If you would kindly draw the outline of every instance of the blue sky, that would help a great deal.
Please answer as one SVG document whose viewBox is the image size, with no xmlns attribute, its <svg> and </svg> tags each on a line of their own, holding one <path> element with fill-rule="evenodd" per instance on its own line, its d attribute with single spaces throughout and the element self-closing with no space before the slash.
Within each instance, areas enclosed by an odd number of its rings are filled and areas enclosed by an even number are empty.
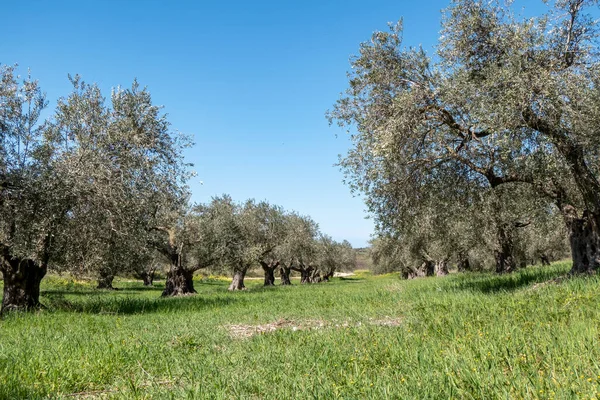
<svg viewBox="0 0 600 400">
<path fill-rule="evenodd" d="M 440 30 L 440 11 L 449 1 L 354 1 L 165 1 L 142 0 L 66 1 L 8 1 L 3 6 L 3 37 L 0 43 L 0 64 L 19 63 L 22 74 L 28 67 L 46 92 L 52 109 L 58 97 L 66 95 L 70 89 L 67 74 L 80 74 L 85 81 L 98 83 L 107 97 L 111 87 L 130 84 L 134 78 L 149 88 L 155 102 L 164 106 L 174 129 L 193 136 L 196 144 L 185 156 L 194 164 L 199 176 L 190 183 L 194 202 L 208 201 L 211 196 L 227 193 L 237 200 L 250 198 L 263 199 L 313 217 L 324 231 L 338 240 L 347 239 L 356 247 L 365 246 L 373 229 L 372 221 L 367 220 L 362 199 L 353 197 L 342 181 L 343 175 L 335 166 L 338 155 L 346 152 L 350 143 L 343 130 L 329 126 L 324 115 L 346 87 L 349 56 L 356 53 L 360 42 L 368 40 L 372 31 L 386 29 L 386 23 L 404 17 L 406 45 L 422 45 L 431 52 Z"/>
</svg>

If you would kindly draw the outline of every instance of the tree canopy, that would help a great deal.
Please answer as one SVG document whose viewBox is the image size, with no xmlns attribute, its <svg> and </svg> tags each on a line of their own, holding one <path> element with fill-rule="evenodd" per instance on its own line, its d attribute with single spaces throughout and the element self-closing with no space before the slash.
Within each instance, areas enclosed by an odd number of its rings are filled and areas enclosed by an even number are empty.
<svg viewBox="0 0 600 400">
<path fill-rule="evenodd" d="M 375 216 L 379 231 L 390 237 L 415 238 L 421 234 L 407 229 L 434 217 L 456 228 L 461 223 L 452 221 L 468 210 L 475 211 L 478 220 L 489 221 L 484 226 L 496 226 L 496 267 L 502 272 L 514 268 L 513 230 L 535 222 L 535 215 L 552 203 L 560 210 L 570 233 L 575 272 L 594 270 L 599 267 L 598 246 L 599 197 L 598 170 L 597 96 L 598 62 L 594 44 L 598 29 L 586 10 L 597 1 L 569 0 L 552 2 L 548 13 L 536 18 L 521 18 L 499 1 L 455 0 L 443 13 L 442 31 L 436 57 L 431 57 L 422 48 L 404 47 L 401 22 L 391 25 L 388 32 L 375 32 L 370 41 L 361 44 L 358 55 L 353 58 L 348 90 L 329 114 L 329 119 L 349 128 L 354 146 L 339 162 L 353 189 L 366 193 L 368 207 Z M 445 242 L 452 243 L 454 237 L 444 229 Z M 479 207 L 480 200 L 494 207 Z M 470 233 L 463 230 L 458 237 L 468 237 Z"/>
</svg>

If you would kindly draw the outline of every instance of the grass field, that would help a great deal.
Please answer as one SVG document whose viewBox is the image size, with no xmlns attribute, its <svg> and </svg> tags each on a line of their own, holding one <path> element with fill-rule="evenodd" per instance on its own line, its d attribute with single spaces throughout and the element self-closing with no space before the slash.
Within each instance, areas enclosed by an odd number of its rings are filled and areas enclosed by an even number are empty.
<svg viewBox="0 0 600 400">
<path fill-rule="evenodd" d="M 547 268 L 530 268 L 510 276 L 468 274 L 400 282 L 395 276 L 372 277 L 366 273 L 322 284 L 262 289 L 260 281 L 250 281 L 246 292 L 227 293 L 227 281 L 216 279 L 195 283 L 199 295 L 182 298 L 161 299 L 161 285 L 148 289 L 135 282 L 116 282 L 123 290 L 111 292 L 93 290 L 92 285 L 49 276 L 43 284 L 43 301 L 49 309 L 32 314 L 10 315 L 0 322 L 0 398 L 186 398 L 245 399 L 334 398 L 417 399 L 596 398 L 600 391 L 600 279 L 593 277 L 547 282 L 568 272 L 569 264 L 559 263 Z"/>
</svg>

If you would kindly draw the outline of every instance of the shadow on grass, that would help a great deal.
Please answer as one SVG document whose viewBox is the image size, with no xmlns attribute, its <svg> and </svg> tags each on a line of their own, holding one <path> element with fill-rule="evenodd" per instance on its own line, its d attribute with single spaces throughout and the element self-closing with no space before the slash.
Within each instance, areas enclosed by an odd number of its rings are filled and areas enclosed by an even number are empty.
<svg viewBox="0 0 600 400">
<path fill-rule="evenodd" d="M 203 281 L 194 281 L 194 284 L 203 285 L 213 285 L 227 287 L 230 283 L 230 281 L 212 280 L 205 280 L 207 281 L 201 280 Z"/>
<path fill-rule="evenodd" d="M 25 387 L 19 382 L 18 382 L 13 378 L 7 382 L 5 381 L 0 387 L 0 398 L 5 399 L 36 399 L 49 398 L 47 393 L 42 392 L 44 391 L 38 391 L 31 387 Z"/>
<path fill-rule="evenodd" d="M 484 293 L 492 293 L 506 291 L 514 291 L 532 284 L 550 281 L 567 276 L 568 269 L 563 265 L 548 267 L 536 267 L 523 269 L 511 274 L 494 275 L 486 274 L 467 274 L 460 276 L 456 276 L 454 284 L 455 288 L 459 290 L 467 290 L 476 291 Z"/>
<path fill-rule="evenodd" d="M 348 283 L 353 283 L 364 282 L 365 280 L 365 278 L 350 277 L 340 277 L 338 278 L 333 278 L 335 279 L 341 281 L 339 282 Z"/>
<path fill-rule="evenodd" d="M 164 287 L 155 286 L 157 287 L 132 287 L 116 288 L 113 290 L 89 288 L 81 289 L 46 289 L 41 291 L 41 295 L 50 297 L 55 296 L 73 295 L 76 296 L 104 296 L 109 297 L 117 295 L 136 294 L 141 292 L 146 293 L 155 292 L 159 297 L 164 289 Z"/>
<path fill-rule="evenodd" d="M 104 296 L 90 295 L 83 300 L 72 301 L 64 297 L 63 293 L 57 292 L 51 293 L 45 292 L 45 299 L 44 303 L 49 311 L 63 311 L 79 313 L 100 314 L 135 314 L 161 312 L 170 312 L 195 311 L 210 308 L 216 308 L 226 306 L 243 301 L 242 299 L 230 297 L 194 295 L 179 297 L 160 297 L 148 299 L 143 299 L 132 297 L 110 297 Z M 65 292 L 69 294 L 76 294 L 71 292 Z"/>
<path fill-rule="evenodd" d="M 163 285 L 143 286 L 130 286 L 118 287 L 114 289 L 119 293 L 126 292 L 141 292 L 160 291 L 164 290 L 164 283 Z M 111 290 L 100 289 L 96 289 L 95 292 L 101 293 L 102 292 L 111 293 Z"/>
</svg>

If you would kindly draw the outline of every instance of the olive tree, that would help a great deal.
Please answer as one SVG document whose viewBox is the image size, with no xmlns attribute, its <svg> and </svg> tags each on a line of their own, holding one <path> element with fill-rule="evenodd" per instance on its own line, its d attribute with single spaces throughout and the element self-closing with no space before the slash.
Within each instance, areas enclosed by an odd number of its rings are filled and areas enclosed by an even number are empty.
<svg viewBox="0 0 600 400">
<path fill-rule="evenodd" d="M 279 264 L 278 266 L 281 280 L 281 285 L 291 285 L 291 276 L 292 268 L 299 271 L 298 259 L 302 259 L 308 253 L 313 252 L 313 245 L 318 232 L 318 224 L 308 216 L 303 216 L 295 212 L 288 212 L 284 218 L 284 230 L 283 239 L 275 249 L 273 255 Z"/>
<path fill-rule="evenodd" d="M 340 270 L 347 271 L 355 269 L 356 265 L 356 254 L 350 243 L 345 240 L 341 243 L 334 240 L 329 236 L 325 234 L 321 234 L 316 243 L 317 253 L 316 263 L 319 276 L 323 281 L 328 281 L 333 277 L 335 272 Z"/>
<path fill-rule="evenodd" d="M 278 261 L 272 258 L 271 254 L 276 248 L 281 239 L 284 232 L 284 223 L 283 212 L 280 207 L 272 205 L 265 201 L 257 202 L 253 200 L 248 200 L 244 203 L 233 208 L 233 212 L 230 233 L 232 239 L 228 244 L 228 253 L 225 260 L 233 270 L 233 278 L 229 290 L 233 291 L 245 289 L 244 280 L 246 274 L 250 266 L 260 264 L 265 272 L 265 285 L 274 285 L 274 269 L 279 266 Z"/>
<path fill-rule="evenodd" d="M 39 304 L 39 285 L 48 268 L 64 271 L 97 273 L 109 279 L 111 274 L 131 267 L 144 259 L 149 228 L 157 224 L 164 213 L 157 210 L 169 208 L 178 203 L 185 191 L 186 167 L 181 158 L 181 148 L 186 144 L 170 131 L 166 119 L 152 103 L 149 93 L 135 82 L 130 89 L 113 90 L 108 106 L 97 85 L 85 84 L 78 76 L 70 78 L 74 88 L 69 95 L 59 100 L 56 111 L 47 121 L 39 122 L 39 116 L 46 104 L 40 89 L 35 81 L 28 79 L 19 84 L 13 67 L 1 67 L 0 72 L 0 140 L 1 197 L 0 240 L 2 251 L 2 263 L 0 267 L 4 280 L 3 310 L 36 308 Z"/>
<path fill-rule="evenodd" d="M 109 106 L 104 100 L 96 86 L 85 84 L 76 76 L 73 80 L 74 90 L 69 97 L 60 100 L 56 118 L 57 136 L 65 139 L 65 145 L 73 155 L 68 160 L 83 160 L 85 166 L 68 165 L 79 191 L 77 200 L 69 211 L 76 228 L 83 227 L 76 240 L 80 247 L 79 255 L 88 269 L 99 275 L 99 288 L 110 288 L 115 274 L 121 272 L 132 272 L 139 269 L 141 263 L 148 263 L 153 250 L 150 239 L 153 228 L 168 222 L 171 216 L 180 212 L 187 198 L 185 183 L 188 173 L 180 152 L 188 144 L 187 139 L 171 131 L 166 116 L 161 114 L 161 107 L 154 105 L 149 92 L 135 81 L 129 89 L 116 88 L 112 91 Z M 62 267 L 69 270 L 71 265 L 66 264 Z"/>
<path fill-rule="evenodd" d="M 452 69 L 452 73 L 460 80 L 464 98 L 469 104 L 469 111 L 478 121 L 478 126 L 492 129 L 498 133 L 498 140 L 516 140 L 525 149 L 545 148 L 562 168 L 558 173 L 544 177 L 556 184 L 552 194 L 563 214 L 570 236 L 573 265 L 572 273 L 596 271 L 600 265 L 599 227 L 600 215 L 600 184 L 598 180 L 598 146 L 600 137 L 597 130 L 599 119 L 598 103 L 599 62 L 596 41 L 598 37 L 597 24 L 586 11 L 599 2 L 586 0 L 559 0 L 551 3 L 553 7 L 542 17 L 531 19 L 518 19 L 499 2 L 455 1 L 446 13 L 444 35 L 439 53 Z M 562 187 L 574 185 L 576 190 L 575 196 L 567 196 Z M 564 179 L 564 172 L 568 172 L 568 180 Z"/>
<path fill-rule="evenodd" d="M 151 227 L 154 237 L 150 240 L 154 248 L 163 255 L 163 259 L 169 264 L 163 296 L 177 296 L 197 293 L 194 287 L 193 280 L 194 273 L 201 269 L 215 267 L 227 256 L 227 244 L 232 236 L 226 234 L 229 221 L 231 201 L 227 196 L 222 198 L 215 198 L 208 204 L 197 204 L 191 207 L 186 207 L 180 212 L 171 214 L 169 225 Z"/>
<path fill-rule="evenodd" d="M 355 126 L 352 136 L 355 145 L 340 164 L 350 178 L 353 189 L 366 192 L 368 205 L 381 225 L 390 226 L 390 218 L 412 218 L 408 212 L 419 200 L 412 188 L 437 177 L 439 169 L 453 169 L 463 183 L 452 190 L 458 191 L 465 187 L 486 187 L 495 189 L 505 185 L 515 188 L 525 185 L 547 201 L 553 201 L 563 213 L 566 224 L 570 230 L 575 272 L 589 269 L 594 259 L 596 229 L 593 193 L 597 185 L 595 135 L 592 126 L 598 113 L 594 111 L 596 64 L 591 43 L 596 34 L 595 26 L 583 12 L 584 7 L 593 3 L 588 1 L 559 1 L 554 4 L 557 11 L 537 19 L 517 20 L 501 2 L 453 1 L 444 15 L 442 36 L 437 59 L 433 60 L 423 49 L 402 47 L 402 23 L 390 26 L 390 32 L 376 32 L 370 42 L 361 44 L 359 56 L 353 59 L 348 95 L 339 100 L 329 117 L 341 124 Z M 494 215 L 499 251 L 509 250 L 511 240 L 505 231 L 522 225 L 522 221 L 498 220 L 503 212 L 489 208 Z M 497 270 L 512 270 L 511 256 L 497 254 Z M 548 160 L 546 164 L 536 163 L 541 158 Z"/>
<path fill-rule="evenodd" d="M 295 213 L 292 213 L 288 218 L 288 232 L 286 241 L 283 246 L 284 262 L 282 262 L 281 271 L 282 284 L 289 284 L 289 277 L 290 271 L 295 271 L 300 273 L 301 281 L 302 284 L 311 283 L 312 274 L 316 271 L 315 263 L 317 256 L 317 248 L 316 243 L 319 233 L 319 229 L 318 225 L 312 218 Z"/>
<path fill-rule="evenodd" d="M 0 66 L 0 239 L 1 261 L 0 268 L 4 281 L 2 311 L 16 309 L 31 309 L 39 306 L 40 282 L 45 275 L 56 248 L 64 244 L 57 235 L 65 217 L 66 205 L 71 196 L 64 181 L 58 178 L 54 169 L 55 161 L 53 147 L 58 145 L 47 133 L 47 124 L 39 121 L 40 115 L 47 103 L 37 83 L 29 77 L 20 83 L 13 66 Z"/>
</svg>

